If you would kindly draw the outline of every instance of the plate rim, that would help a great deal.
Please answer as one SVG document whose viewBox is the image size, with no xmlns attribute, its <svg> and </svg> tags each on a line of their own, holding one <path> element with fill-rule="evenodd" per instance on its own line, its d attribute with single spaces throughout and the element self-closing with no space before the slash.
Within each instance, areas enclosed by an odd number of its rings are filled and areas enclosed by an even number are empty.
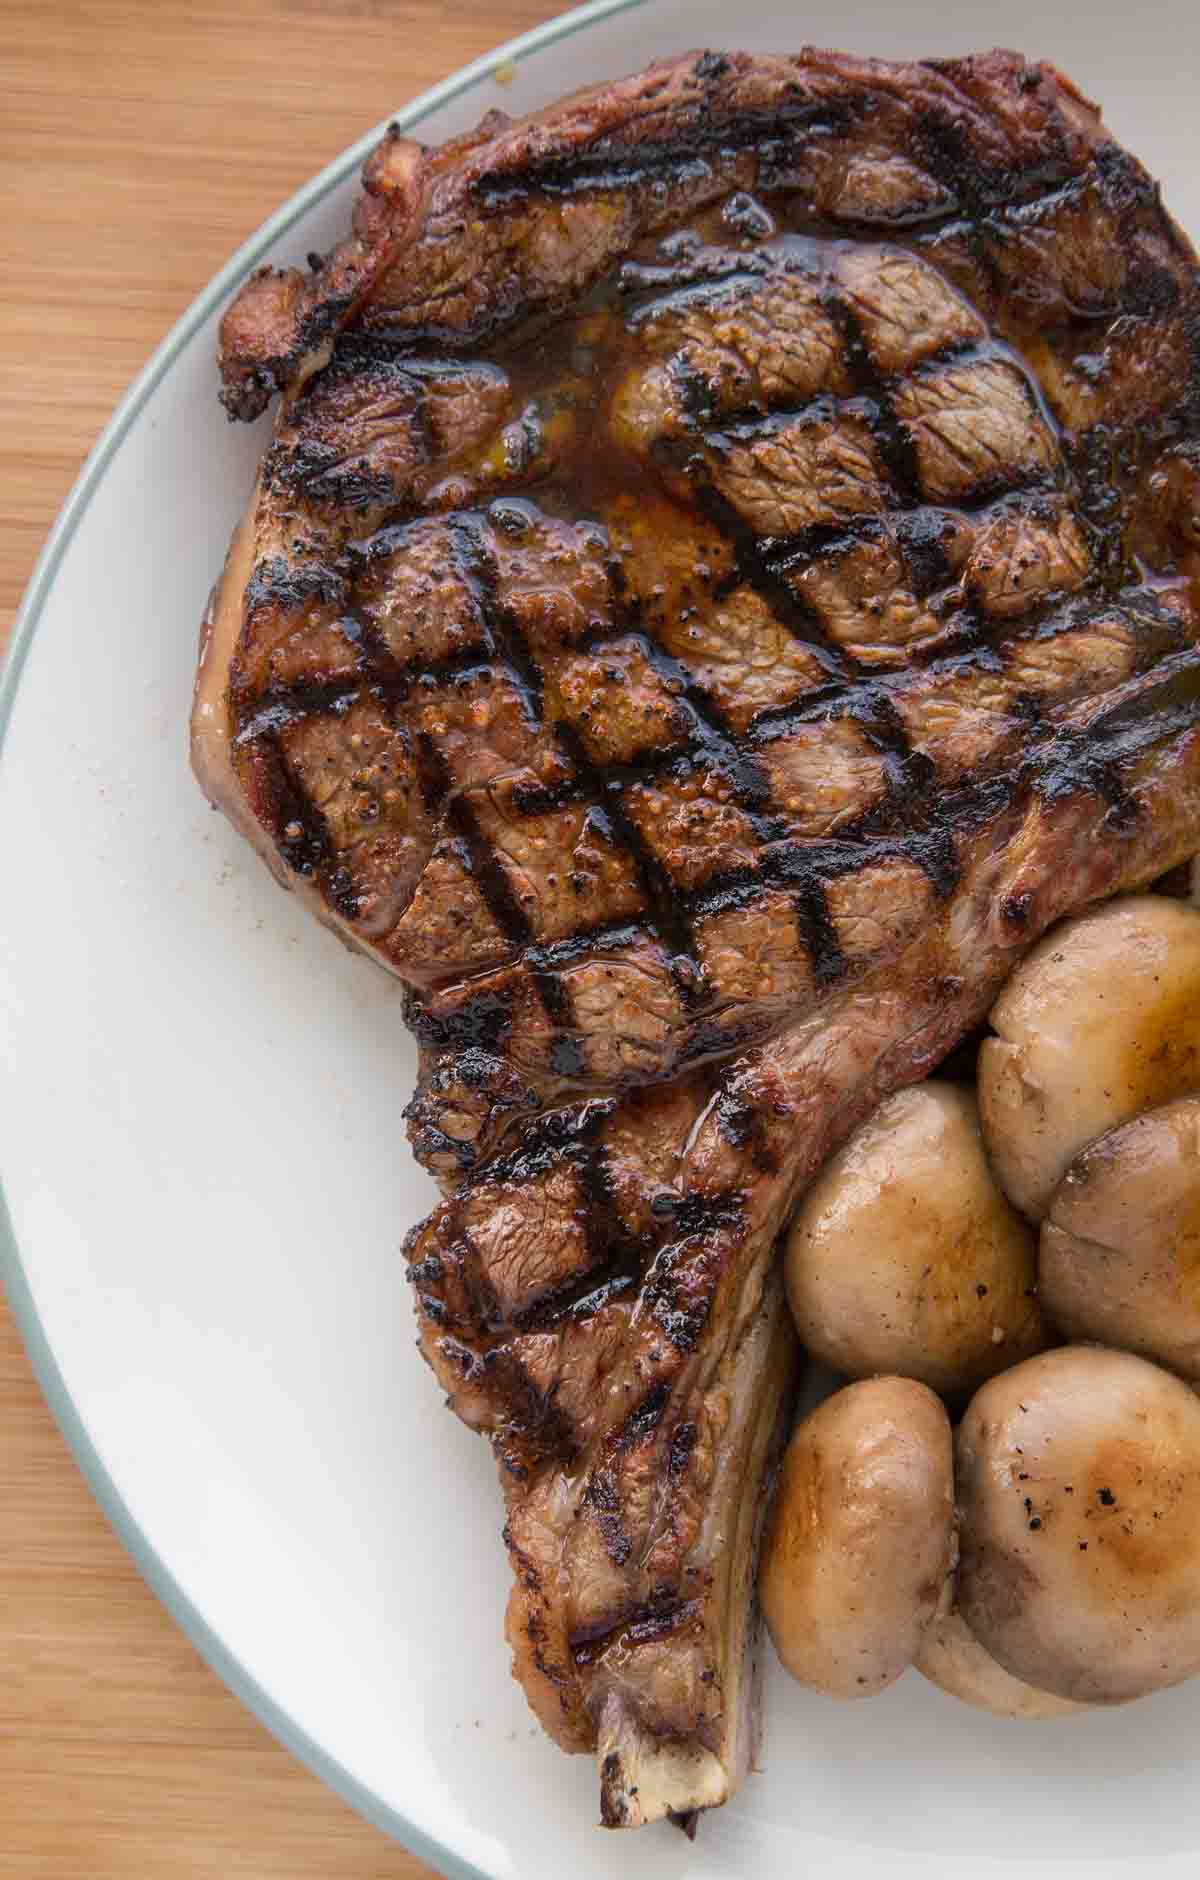
<svg viewBox="0 0 1200 1880">
<path fill-rule="evenodd" d="M 70 544 L 109 467 L 145 405 L 197 331 L 230 296 L 236 286 L 296 222 L 360 166 L 392 123 L 403 131 L 414 130 L 429 114 L 486 83 L 499 67 L 545 50 L 606 19 L 650 5 L 654 0 L 588 0 L 464 65 L 372 128 L 308 180 L 246 239 L 171 327 L 120 400 L 89 453 L 41 549 L 19 606 L 0 674 L 0 763 L 29 650 Z M 219 1678 L 285 1748 L 367 1821 L 452 1880 L 495 1880 L 492 1876 L 382 1800 L 296 1722 L 247 1669 L 197 1609 L 136 1520 L 99 1455 L 56 1358 L 33 1297 L 0 1174 L 0 1280 L 40 1390 L 87 1486 L 146 1583 Z"/>
</svg>

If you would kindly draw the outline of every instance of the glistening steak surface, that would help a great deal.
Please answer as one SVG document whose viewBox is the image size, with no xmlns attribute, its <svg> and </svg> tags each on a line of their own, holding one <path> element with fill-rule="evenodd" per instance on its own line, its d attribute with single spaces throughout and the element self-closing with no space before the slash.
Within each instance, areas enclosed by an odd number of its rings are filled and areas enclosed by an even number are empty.
<svg viewBox="0 0 1200 1880">
<path fill-rule="evenodd" d="M 207 627 L 193 730 L 200 781 L 321 916 L 402 978 L 423 1055 L 411 1140 L 449 1197 L 408 1244 L 426 1354 L 458 1413 L 493 1438 L 507 1501 L 515 1668 L 546 1727 L 567 1748 L 599 1751 L 604 1820 L 628 1824 L 723 1801 L 748 1753 L 750 1584 L 763 1480 L 792 1365 L 771 1250 L 797 1192 L 867 1108 L 932 1067 L 981 1016 L 1014 960 L 1054 918 L 1163 871 L 1200 846 L 1200 302 L 1195 258 L 1149 180 L 1064 79 L 1006 53 L 946 64 L 885 65 L 806 51 L 793 59 L 695 54 L 430 152 L 391 135 L 368 164 L 352 238 L 309 275 L 260 273 L 222 326 L 223 398 L 243 418 L 281 393 L 273 437 Z"/>
</svg>

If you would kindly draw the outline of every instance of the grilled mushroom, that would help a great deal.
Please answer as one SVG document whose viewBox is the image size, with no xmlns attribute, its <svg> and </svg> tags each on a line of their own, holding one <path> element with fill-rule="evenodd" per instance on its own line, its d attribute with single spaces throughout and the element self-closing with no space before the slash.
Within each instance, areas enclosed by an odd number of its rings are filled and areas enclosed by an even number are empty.
<svg viewBox="0 0 1200 1880">
<path fill-rule="evenodd" d="M 854 1698 L 878 1694 L 910 1664 L 935 1613 L 952 1560 L 954 1524 L 951 1428 L 946 1413 L 933 1391 L 911 1379 L 877 1378 L 841 1389 L 799 1424 L 785 1456 L 760 1568 L 760 1596 L 768 1628 L 785 1667 L 800 1681 L 833 1696 Z"/>
<path fill-rule="evenodd" d="M 827 1166 L 809 1192 L 788 1235 L 785 1269 L 789 1299 L 801 1338 L 812 1354 L 852 1378 L 888 1373 L 918 1378 L 944 1394 L 968 1393 L 986 1378 L 1043 1347 L 1047 1338 L 1036 1296 L 1037 1249 L 1029 1228 L 998 1188 L 984 1152 L 975 1098 L 954 1085 L 931 1082 L 900 1092 L 885 1102 Z"/>
<path fill-rule="evenodd" d="M 1200 1398 L 1178 1378 L 1138 1357 L 1093 1347 L 1069 1346 L 1042 1354 L 985 1383 L 968 1408 L 957 1435 L 957 1479 L 962 1535 L 957 1597 L 963 1618 L 988 1652 L 1012 1675 L 1061 1697 L 1085 1703 L 1116 1704 L 1176 1683 L 1200 1672 Z"/>
<path fill-rule="evenodd" d="M 1123 898 L 1059 926 L 1030 954 L 1006 985 L 990 1014 L 996 1037 L 985 1041 L 979 1057 L 979 1101 L 987 1144 L 999 1180 L 1012 1201 L 1032 1219 L 1041 1221 L 1067 1165 L 1087 1142 L 1142 1111 L 1200 1087 L 1200 910 L 1161 895 Z"/>
<path fill-rule="evenodd" d="M 1041 1296 L 1058 1325 L 1066 1335 L 1143 1353 L 1196 1382 L 1200 1381 L 1200 1097 L 1185 1097 L 1134 1119 L 1092 1142 L 1072 1163 L 1054 1197 L 1040 1238 Z"/>
<path fill-rule="evenodd" d="M 1092 1707 L 1059 1697 L 1015 1678 L 990 1655 L 968 1627 L 956 1604 L 937 1616 L 924 1635 L 915 1662 L 916 1669 L 940 1689 L 975 1707 L 1005 1718 L 1034 1721 L 1059 1719 L 1080 1714 Z"/>
</svg>

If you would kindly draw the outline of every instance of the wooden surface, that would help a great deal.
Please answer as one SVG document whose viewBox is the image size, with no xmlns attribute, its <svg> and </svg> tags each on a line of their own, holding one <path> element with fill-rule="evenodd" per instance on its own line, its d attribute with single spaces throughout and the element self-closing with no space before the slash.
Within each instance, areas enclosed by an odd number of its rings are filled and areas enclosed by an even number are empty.
<svg viewBox="0 0 1200 1880">
<path fill-rule="evenodd" d="M 0 514 L 0 640 L 10 623 L 44 536 L 110 409 L 166 330 L 243 238 L 302 182 L 379 119 L 462 64 L 563 9 L 550 0 L 146 0 L 0 0 Z M 0 1299 L 0 1877 L 14 1880 L 418 1880 L 427 1870 L 353 1815 L 270 1738 L 209 1671 L 143 1583 L 91 1499 L 39 1394 L 7 1310 Z"/>
</svg>

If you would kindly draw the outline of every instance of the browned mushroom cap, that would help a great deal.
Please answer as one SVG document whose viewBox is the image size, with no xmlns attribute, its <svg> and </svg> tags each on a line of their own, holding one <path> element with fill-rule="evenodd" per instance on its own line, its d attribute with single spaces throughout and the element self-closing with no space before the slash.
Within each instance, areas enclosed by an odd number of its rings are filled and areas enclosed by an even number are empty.
<svg viewBox="0 0 1200 1880">
<path fill-rule="evenodd" d="M 916 1669 L 940 1689 L 975 1707 L 1005 1718 L 1032 1721 L 1055 1720 L 1084 1713 L 1093 1707 L 1053 1695 L 1015 1678 L 994 1659 L 971 1632 L 956 1605 L 936 1618 L 924 1635 L 915 1662 Z"/>
<path fill-rule="evenodd" d="M 924 1630 L 933 1617 L 951 1563 L 954 1525 L 951 1429 L 944 1408 L 931 1390 L 911 1379 L 881 1378 L 847 1386 L 799 1423 L 785 1456 L 761 1561 L 759 1591 L 767 1625 L 784 1666 L 800 1681 L 833 1696 L 852 1698 L 875 1694 L 894 1681 L 913 1660 Z"/>
<path fill-rule="evenodd" d="M 804 1199 L 788 1236 L 785 1265 L 788 1296 L 801 1339 L 814 1355 L 851 1378 L 890 1373 L 918 1378 L 945 1394 L 967 1393 L 987 1377 L 1045 1346 L 1045 1328 L 1036 1297 L 1037 1246 L 1028 1226 L 1002 1194 L 986 1160 L 974 1096 L 954 1085 L 929 1082 L 890 1097 L 824 1169 Z"/>
<path fill-rule="evenodd" d="M 1041 1291 L 1047 1307 L 1064 1334 L 1142 1353 L 1200 1382 L 1200 1096 L 1191 1096 L 1153 1110 L 1097 1139 L 1073 1161 L 1055 1195 L 1041 1235 Z"/>
<path fill-rule="evenodd" d="M 979 1098 L 985 1136 L 993 1165 L 1006 1194 L 1032 1219 L 1041 1220 L 1068 1164 L 1087 1142 L 1140 1112 L 1200 1088 L 1200 912 L 1183 901 L 1146 894 L 1118 900 L 1055 929 L 1017 969 L 994 1006 L 990 1019 L 997 1036 L 984 1042 L 979 1056 Z"/>
<path fill-rule="evenodd" d="M 966 1623 L 988 1651 L 1014 1676 L 1062 1697 L 1086 1703 L 1115 1704 L 1182 1681 L 1200 1671 L 1200 1398 L 1176 1377 L 1134 1355 L 1071 1345 L 1037 1356 L 985 1384 L 972 1400 L 958 1432 L 957 1453 L 961 1538 L 958 1603 Z"/>
</svg>

